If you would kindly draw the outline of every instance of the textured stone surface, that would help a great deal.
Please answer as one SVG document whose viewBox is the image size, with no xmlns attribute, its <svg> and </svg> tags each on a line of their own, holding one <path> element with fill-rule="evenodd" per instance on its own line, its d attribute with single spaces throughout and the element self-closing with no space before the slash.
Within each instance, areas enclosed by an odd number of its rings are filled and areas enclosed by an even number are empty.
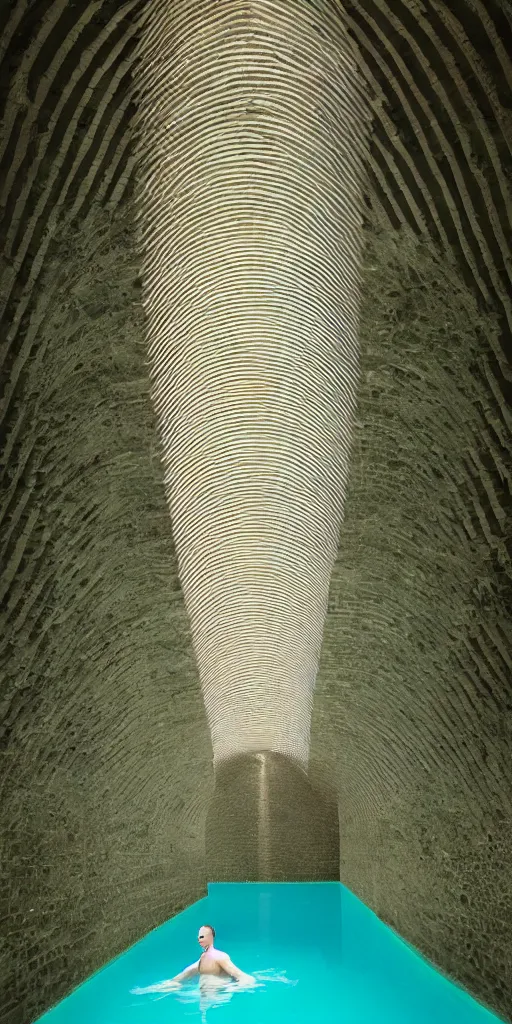
<svg viewBox="0 0 512 1024">
<path fill-rule="evenodd" d="M 90 217 L 83 232 L 63 232 L 33 307 L 36 318 L 51 288 L 60 296 L 42 318 L 7 424 L 13 451 L 6 482 L 13 493 L 6 507 L 6 551 L 2 629 L 3 686 L 2 773 L 3 973 L 2 1020 L 29 1020 L 32 1012 L 141 934 L 201 894 L 205 883 L 202 839 L 212 752 L 190 647 L 189 630 L 179 586 L 146 377 L 132 233 L 129 222 L 113 223 L 102 213 Z"/>
<path fill-rule="evenodd" d="M 224 761 L 216 768 L 214 793 L 209 806 L 206 824 L 207 870 L 208 881 L 266 881 L 270 882 L 339 880 L 339 827 L 336 796 L 332 790 L 313 788 L 305 772 L 293 760 L 271 751 L 245 755 Z"/>
<path fill-rule="evenodd" d="M 492 1004 L 508 1010 L 512 930 L 505 909 L 511 899 L 511 788 L 512 694 L 509 689 L 510 623 L 507 594 L 509 568 L 499 531 L 505 489 L 490 473 L 500 464 L 505 482 L 511 465 L 491 425 L 500 426 L 501 410 L 488 394 L 492 349 L 498 344 L 499 322 L 480 310 L 457 269 L 407 231 L 393 234 L 374 223 L 367 233 L 366 292 L 361 326 L 362 380 L 350 486 L 337 564 L 333 575 L 321 666 L 316 689 L 312 730 L 312 770 L 335 785 L 340 798 L 341 878 L 393 927 Z"/>
<path fill-rule="evenodd" d="M 0 173 L 3 430 L 1 688 L 1 820 L 2 848 L 0 1021 L 25 1024 L 78 980 L 203 891 L 206 811 L 212 788 L 210 743 L 177 573 L 148 386 L 130 194 L 133 175 L 131 76 L 137 17 L 143 3 L 23 1 L 1 7 Z M 371 158 L 364 303 L 361 331 L 363 377 L 348 504 L 333 581 L 313 718 L 313 776 L 337 786 L 341 829 L 341 877 L 402 934 L 498 1010 L 510 1015 L 511 741 L 510 544 L 510 159 L 511 11 L 505 0 L 462 0 L 458 7 L 435 0 L 363 0 L 344 5 L 350 31 L 372 91 L 375 123 Z"/>
</svg>

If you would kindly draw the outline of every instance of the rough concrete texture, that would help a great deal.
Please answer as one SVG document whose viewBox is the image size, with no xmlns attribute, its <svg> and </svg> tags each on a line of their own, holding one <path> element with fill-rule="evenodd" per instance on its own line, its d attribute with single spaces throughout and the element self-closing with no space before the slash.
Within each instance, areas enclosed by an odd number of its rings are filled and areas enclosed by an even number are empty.
<svg viewBox="0 0 512 1024">
<path fill-rule="evenodd" d="M 7 445 L 13 447 L 7 475 L 3 623 L 2 827 L 3 917 L 6 936 L 2 964 L 1 1020 L 29 1020 L 33 1013 L 136 938 L 202 894 L 205 885 L 203 839 L 212 751 L 189 640 L 189 631 L 178 580 L 146 377 L 135 257 L 130 226 L 100 213 L 90 217 L 79 233 L 67 231 L 57 240 L 52 261 L 33 305 L 33 319 L 43 316 L 7 421 Z"/>
<path fill-rule="evenodd" d="M 208 881 L 267 882 L 297 882 L 338 880 L 340 855 L 337 795 L 334 791 L 312 786 L 305 771 L 292 759 L 275 752 L 262 752 L 229 759 L 215 767 L 215 787 L 208 811 L 206 826 L 206 843 L 208 851 Z"/>
<path fill-rule="evenodd" d="M 18 1 L 0 10 L 2 131 L 0 140 L 3 429 L 1 695 L 1 817 L 2 853 L 0 1011 L 1 1024 L 25 1024 L 100 964 L 202 892 L 205 880 L 204 831 L 212 785 L 211 748 L 178 580 L 148 387 L 133 230 L 130 74 L 139 3 Z M 312 775 L 337 787 L 341 828 L 341 877 L 397 930 L 504 1015 L 512 1013 L 511 859 L 510 414 L 510 101 L 512 34 L 510 5 L 502 0 L 462 0 L 458 7 L 435 0 L 363 0 L 343 7 L 371 94 L 376 118 L 370 167 L 360 403 L 347 509 L 334 576 L 312 727 Z"/>
<path fill-rule="evenodd" d="M 406 230 L 393 234 L 374 223 L 367 233 L 366 292 L 361 324 L 362 372 L 358 423 L 345 521 L 333 580 L 312 724 L 312 767 L 315 775 L 335 783 L 340 798 L 341 878 L 402 935 L 491 1004 L 505 1010 L 510 1006 L 512 929 L 506 909 L 511 897 L 511 789 L 512 695 L 509 688 L 510 622 L 506 591 L 510 566 L 500 539 L 505 491 L 495 482 L 492 467 L 499 465 L 505 481 L 511 468 L 496 435 L 502 413 L 488 394 L 499 323 L 480 311 L 456 267 Z"/>
</svg>

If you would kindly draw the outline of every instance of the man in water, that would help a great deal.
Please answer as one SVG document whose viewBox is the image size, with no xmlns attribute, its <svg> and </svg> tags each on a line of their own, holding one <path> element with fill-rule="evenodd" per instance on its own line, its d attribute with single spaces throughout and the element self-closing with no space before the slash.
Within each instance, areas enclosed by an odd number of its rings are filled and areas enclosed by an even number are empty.
<svg viewBox="0 0 512 1024">
<path fill-rule="evenodd" d="M 217 978 L 225 982 L 232 979 L 244 985 L 250 985 L 255 983 L 255 979 L 235 966 L 228 955 L 214 947 L 215 929 L 210 925 L 204 925 L 199 929 L 198 941 L 203 951 L 199 959 L 181 972 L 172 979 L 172 983 L 178 986 L 184 981 L 198 974 L 202 977 L 207 975 L 209 979 Z"/>
</svg>

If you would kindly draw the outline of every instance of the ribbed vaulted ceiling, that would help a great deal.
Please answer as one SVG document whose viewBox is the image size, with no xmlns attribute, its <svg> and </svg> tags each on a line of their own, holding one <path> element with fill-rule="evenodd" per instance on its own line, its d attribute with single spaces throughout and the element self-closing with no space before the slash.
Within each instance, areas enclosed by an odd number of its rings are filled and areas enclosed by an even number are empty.
<svg viewBox="0 0 512 1024">
<path fill-rule="evenodd" d="M 362 172 L 369 119 L 351 46 L 340 18 L 283 3 L 251 6 L 183 0 L 172 5 L 157 0 L 146 7 L 136 65 L 140 163 L 137 194 L 153 397 L 161 433 L 165 479 L 182 584 L 217 761 L 249 751 L 274 750 L 308 764 L 311 705 L 345 492 L 358 377 L 357 327 L 362 241 Z"/>
<path fill-rule="evenodd" d="M 500 1012 L 511 1015 L 511 879 L 510 408 L 510 187 L 512 18 L 506 1 L 374 0 L 343 4 L 288 0 L 223 3 L 242 22 L 255 52 L 254 82 L 273 70 L 289 77 L 297 140 L 284 133 L 284 93 L 275 90 L 276 116 L 270 165 L 290 184 L 300 164 L 317 169 L 282 204 L 260 207 L 263 231 L 282 240 L 275 282 L 291 279 L 272 325 L 308 323 L 312 338 L 323 310 L 343 301 L 334 271 L 344 236 L 333 222 L 346 128 L 336 84 L 347 30 L 373 116 L 365 202 L 359 385 L 343 523 L 332 580 L 312 717 L 311 775 L 337 790 L 341 830 L 341 877 L 403 935 Z M 148 358 L 140 278 L 144 258 L 135 230 L 134 61 L 151 3 L 28 1 L 3 6 L 1 16 L 1 268 L 4 456 L 2 518 L 2 931 L 0 1020 L 23 1024 L 117 951 L 200 894 L 205 879 L 204 826 L 212 785 L 212 746 L 166 504 L 181 487 L 177 463 L 161 460 L 161 438 L 149 393 L 156 348 Z M 191 179 L 198 169 L 198 204 L 183 194 L 168 237 L 187 250 L 190 231 L 202 275 L 173 274 L 153 256 L 153 296 L 167 279 L 176 303 L 197 303 L 196 342 L 217 280 L 221 250 L 244 284 L 231 292 L 249 325 L 247 236 L 268 271 L 260 234 L 221 233 L 223 201 L 208 207 L 206 160 L 181 134 L 180 160 Z M 202 3 L 211 40 L 205 65 L 212 94 L 203 120 L 218 142 L 214 19 L 217 3 Z M 336 336 L 336 316 L 329 312 L 335 330 L 319 332 L 326 388 L 331 387 L 331 438 L 339 438 L 344 413 L 326 371 Z M 312 477 L 304 480 L 303 505 L 294 507 L 297 538 L 320 527 L 308 490 Z M 265 71 L 255 41 L 265 25 L 268 40 L 284 32 L 292 54 L 274 45 Z M 168 102 L 185 103 L 196 69 L 183 69 L 183 93 L 176 75 Z M 303 411 L 328 400 L 317 376 L 311 375 Z M 314 438 L 297 415 L 292 444 L 311 440 L 312 467 L 319 471 Z M 324 454 L 343 479 L 343 453 L 324 436 Z M 284 400 L 280 431 L 283 474 L 291 452 Z M 158 193 L 145 192 L 146 209 L 157 245 Z M 339 510 L 343 494 L 331 474 L 323 492 Z M 226 125 L 243 92 L 237 77 L 226 103 Z M 324 77 L 311 82 L 300 76 L 305 54 Z M 293 593 L 306 592 L 301 566 L 291 562 Z M 289 248 L 282 245 L 284 210 L 292 212 Z M 298 387 L 299 366 L 292 362 L 287 380 Z M 266 117 L 246 110 L 244 125 Z M 337 45 L 338 68 L 327 74 Z M 200 244 L 207 227 L 213 248 Z M 180 0 L 175 11 L 195 11 Z"/>
</svg>

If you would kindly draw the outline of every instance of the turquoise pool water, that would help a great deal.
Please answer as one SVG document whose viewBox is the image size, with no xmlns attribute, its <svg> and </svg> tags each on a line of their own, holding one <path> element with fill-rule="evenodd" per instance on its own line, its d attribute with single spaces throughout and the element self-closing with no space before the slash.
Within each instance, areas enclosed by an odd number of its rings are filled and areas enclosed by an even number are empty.
<svg viewBox="0 0 512 1024">
<path fill-rule="evenodd" d="M 45 1024 L 166 1024 L 177 1022 L 216 1024 L 386 1024 L 496 1024 L 499 1019 L 433 969 L 340 883 L 311 883 L 259 884 L 218 883 L 209 886 L 208 895 L 151 933 L 77 989 L 39 1020 Z M 196 938 L 200 925 L 211 922 L 217 930 L 216 945 L 227 952 L 238 967 L 256 977 L 257 987 L 243 991 L 233 983 L 215 991 L 201 991 L 198 980 L 185 984 L 180 992 L 167 992 L 165 982 L 199 956 Z"/>
</svg>

